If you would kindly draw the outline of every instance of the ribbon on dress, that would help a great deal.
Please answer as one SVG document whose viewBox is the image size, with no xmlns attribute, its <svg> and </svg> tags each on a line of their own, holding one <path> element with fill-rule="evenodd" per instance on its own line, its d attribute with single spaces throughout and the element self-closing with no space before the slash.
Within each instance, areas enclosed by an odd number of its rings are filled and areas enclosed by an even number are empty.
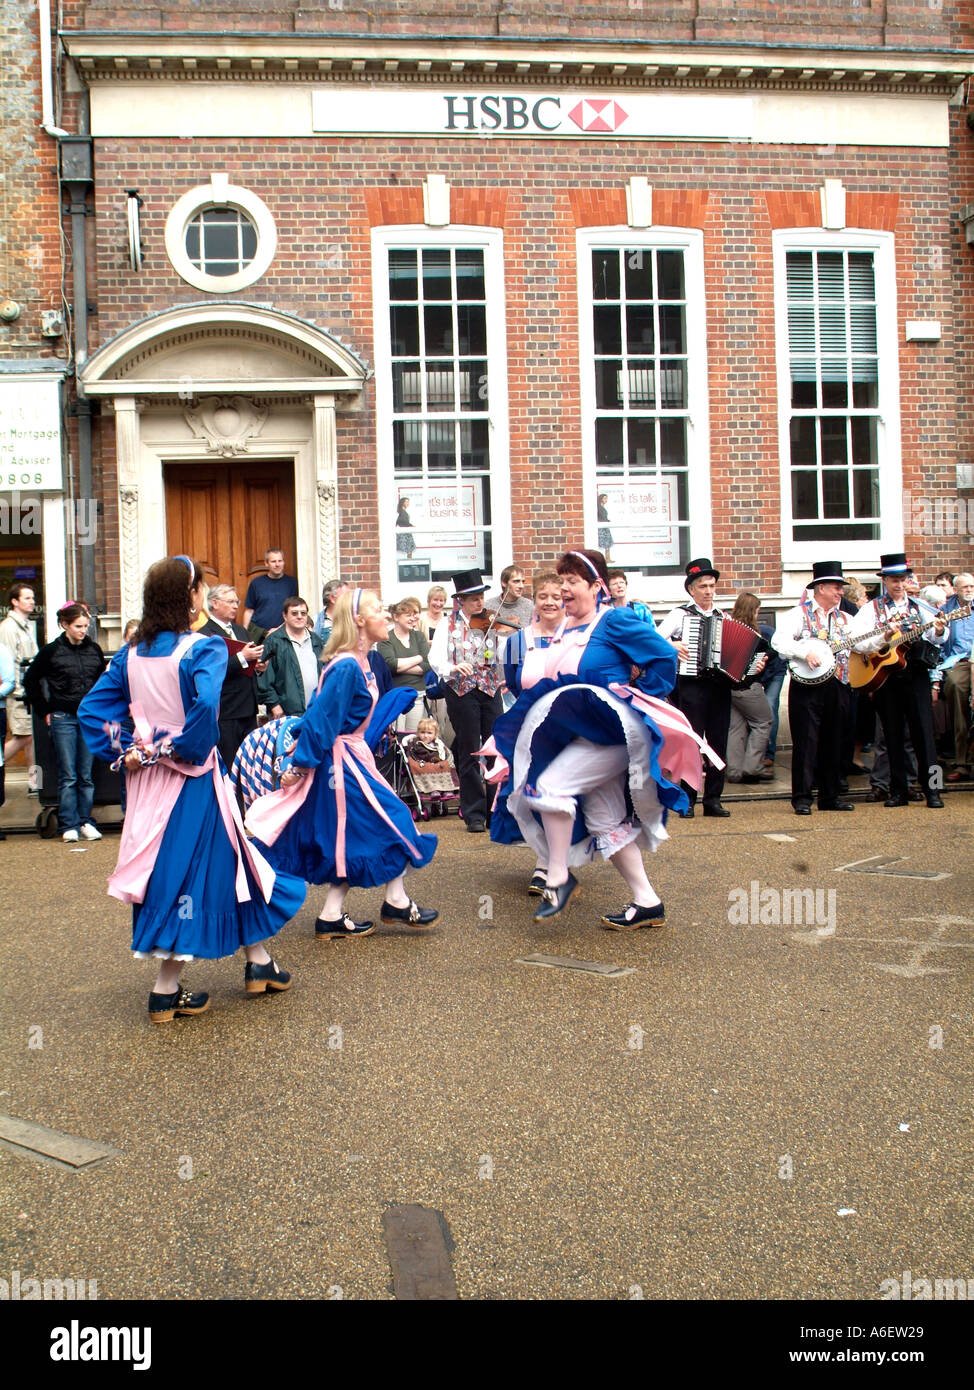
<svg viewBox="0 0 974 1390">
<path fill-rule="evenodd" d="M 657 724 L 663 736 L 663 744 L 658 760 L 661 769 L 672 782 L 685 782 L 699 791 L 703 782 L 701 756 L 706 756 L 711 765 L 719 770 L 725 768 L 725 762 L 712 748 L 706 740 L 694 730 L 686 716 L 674 706 L 656 697 L 649 696 L 626 683 L 610 683 L 609 690 L 620 698 L 628 700 L 633 708 L 648 716 Z"/>
</svg>

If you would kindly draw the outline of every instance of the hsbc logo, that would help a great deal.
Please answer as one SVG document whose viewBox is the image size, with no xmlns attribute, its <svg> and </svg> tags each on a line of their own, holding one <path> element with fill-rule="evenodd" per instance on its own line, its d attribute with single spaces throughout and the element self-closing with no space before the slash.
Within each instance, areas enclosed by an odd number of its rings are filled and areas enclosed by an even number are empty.
<svg viewBox="0 0 974 1390">
<path fill-rule="evenodd" d="M 619 130 L 628 119 L 628 114 L 615 99 L 588 97 L 575 101 L 569 110 L 563 110 L 562 97 L 545 95 L 532 100 L 523 96 L 489 94 L 481 96 L 444 95 L 442 99 L 446 105 L 444 130 L 449 132 L 492 133 L 568 133 L 571 127 L 586 134 L 612 133 Z"/>
<path fill-rule="evenodd" d="M 628 113 L 613 99 L 587 98 L 578 102 L 574 108 L 568 112 L 568 117 L 580 130 L 593 133 L 609 133 L 618 130 L 628 118 Z"/>
</svg>

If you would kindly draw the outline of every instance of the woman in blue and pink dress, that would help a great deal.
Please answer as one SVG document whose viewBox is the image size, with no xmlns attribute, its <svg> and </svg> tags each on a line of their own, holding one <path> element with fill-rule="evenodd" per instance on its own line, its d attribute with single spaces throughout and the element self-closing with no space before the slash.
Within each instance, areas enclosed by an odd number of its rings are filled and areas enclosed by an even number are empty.
<svg viewBox="0 0 974 1390">
<path fill-rule="evenodd" d="M 202 604 L 203 584 L 200 568 L 186 556 L 177 556 L 154 563 L 145 580 L 142 619 L 131 643 L 116 654 L 105 674 L 79 705 L 78 717 L 86 740 L 96 756 L 126 767 L 127 807 L 117 866 L 109 881 L 109 894 L 133 906 L 133 951 L 138 959 L 156 957 L 161 964 L 148 1007 L 152 1023 L 169 1023 L 175 1016 L 201 1013 L 209 1007 L 208 995 L 179 987 L 183 964 L 197 958 L 218 959 L 244 948 L 246 992 L 285 991 L 291 982 L 262 944 L 302 907 L 306 890 L 303 881 L 275 871 L 248 842 L 217 750 L 219 701 L 228 659 L 225 641 L 189 630 Z M 122 726 L 130 715 L 134 733 Z"/>
<path fill-rule="evenodd" d="M 380 916 L 383 923 L 425 929 L 439 916 L 435 910 L 420 908 L 405 891 L 404 874 L 429 862 L 437 846 L 436 837 L 417 833 L 409 810 L 377 770 L 365 733 L 377 699 L 375 680 L 366 656 L 371 645 L 388 638 L 388 619 L 376 594 L 358 588 L 342 595 L 335 605 L 332 632 L 322 656 L 324 664 L 316 693 L 295 731 L 297 739 L 277 789 L 252 802 L 245 823 L 270 863 L 311 883 L 330 885 L 316 928 L 317 937 L 337 939 L 368 935 L 375 929 L 372 921 L 356 922 L 343 910 L 348 888 L 386 885 Z"/>
<path fill-rule="evenodd" d="M 557 565 L 566 624 L 547 647 L 536 646 L 524 655 L 517 705 L 495 722 L 492 739 L 501 756 L 490 780 L 508 773 L 507 810 L 538 857 L 539 868 L 531 885 L 543 899 L 534 919 L 545 920 L 563 912 L 579 885 L 570 868 L 600 856 L 612 863 L 625 882 L 633 900 L 619 913 L 602 915 L 602 924 L 618 931 L 663 925 L 664 907 L 647 876 L 641 850 L 654 850 L 667 836 L 664 823 L 667 810 L 681 811 L 688 803 L 679 781 L 699 786 L 701 774 L 700 742 L 681 713 L 664 702 L 676 680 L 676 659 L 671 646 L 631 610 L 608 607 L 607 567 L 600 551 L 568 551 Z M 631 684 L 634 668 L 641 673 Z"/>
</svg>

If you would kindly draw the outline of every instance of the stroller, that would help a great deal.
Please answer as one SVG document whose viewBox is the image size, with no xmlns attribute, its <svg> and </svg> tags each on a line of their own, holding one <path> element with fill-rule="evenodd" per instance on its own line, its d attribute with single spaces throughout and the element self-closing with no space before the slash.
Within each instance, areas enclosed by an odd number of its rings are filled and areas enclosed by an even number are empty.
<svg viewBox="0 0 974 1390">
<path fill-rule="evenodd" d="M 413 745 L 419 738 L 415 733 L 394 734 L 402 766 L 401 775 L 409 788 L 410 796 L 400 794 L 407 803 L 415 806 L 414 818 L 428 820 L 431 816 L 459 814 L 459 780 L 450 755 L 438 739 L 441 758 L 436 762 L 414 756 Z"/>
</svg>

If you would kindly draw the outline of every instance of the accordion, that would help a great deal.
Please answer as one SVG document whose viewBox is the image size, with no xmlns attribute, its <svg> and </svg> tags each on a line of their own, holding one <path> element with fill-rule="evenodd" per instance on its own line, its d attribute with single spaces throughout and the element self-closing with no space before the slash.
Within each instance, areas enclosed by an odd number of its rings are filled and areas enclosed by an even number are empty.
<svg viewBox="0 0 974 1390">
<path fill-rule="evenodd" d="M 694 677 L 720 672 L 736 683 L 744 679 L 763 640 L 760 634 L 747 625 L 717 614 L 704 616 L 695 612 L 689 612 L 684 620 L 682 640 L 689 650 L 688 661 L 679 661 L 678 675 Z"/>
</svg>

